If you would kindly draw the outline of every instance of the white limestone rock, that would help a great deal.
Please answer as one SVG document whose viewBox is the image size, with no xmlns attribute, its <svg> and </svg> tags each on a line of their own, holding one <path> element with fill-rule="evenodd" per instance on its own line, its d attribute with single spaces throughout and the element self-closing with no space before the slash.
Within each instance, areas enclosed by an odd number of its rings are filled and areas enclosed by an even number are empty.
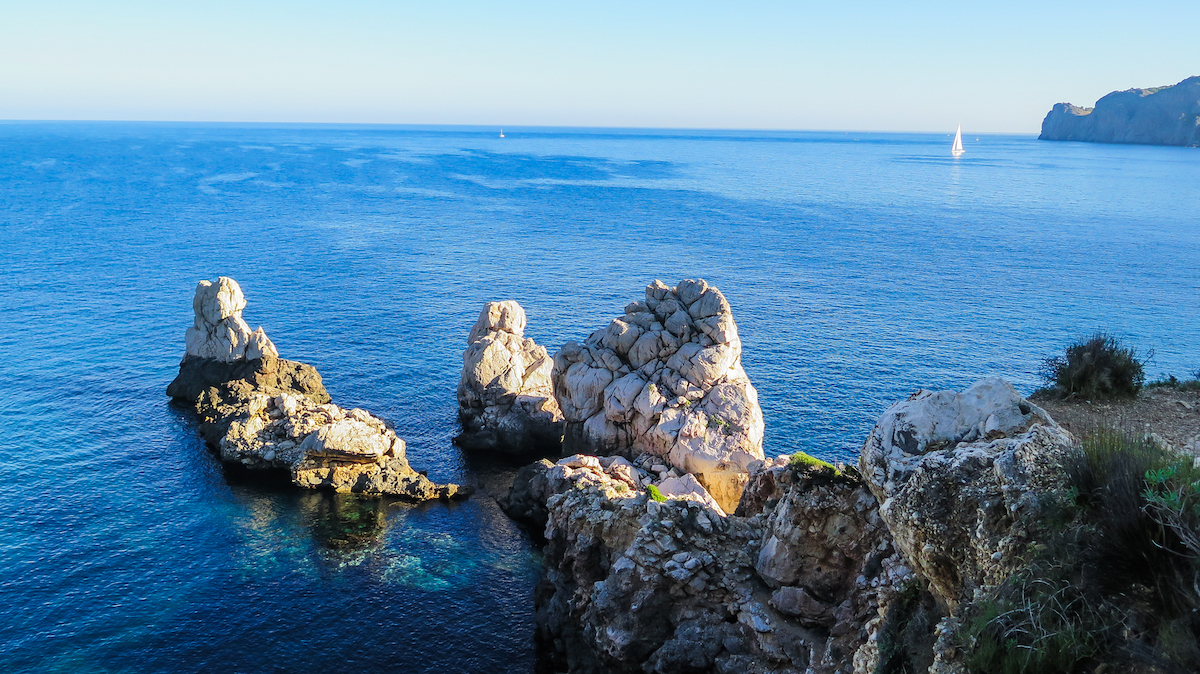
<svg viewBox="0 0 1200 674">
<path fill-rule="evenodd" d="M 628 304 L 625 315 L 589 336 L 582 344 L 568 341 L 554 357 L 553 387 L 566 422 L 564 442 L 567 450 L 634 455 L 647 452 L 661 456 L 681 471 L 693 474 L 727 513 L 734 510 L 745 484 L 748 464 L 762 457 L 763 419 L 756 392 L 741 366 L 741 344 L 728 301 L 718 289 L 701 280 L 683 280 L 674 289 L 657 280 L 646 288 L 645 300 Z"/>
<path fill-rule="evenodd" d="M 887 409 L 867 440 L 860 456 L 860 471 L 880 505 L 880 513 L 904 558 L 928 581 L 930 589 L 948 608 L 971 599 L 976 588 L 999 583 L 1020 563 L 1022 547 L 1036 535 L 1045 495 L 1065 488 L 1064 462 L 1075 440 L 1043 410 L 1022 397 L 1006 380 L 987 377 L 963 392 L 923 390 Z"/>
<path fill-rule="evenodd" d="M 668 498 L 676 498 L 694 501 L 712 509 L 722 517 L 728 516 L 726 512 L 720 505 L 698 481 L 692 474 L 685 474 L 680 477 L 669 477 L 656 485 L 662 495 Z"/>
<path fill-rule="evenodd" d="M 470 332 L 458 389 L 459 415 L 464 431 L 457 439 L 459 444 L 470 449 L 497 449 L 511 452 L 556 451 L 562 438 L 562 414 L 554 398 L 550 378 L 553 362 L 545 348 L 523 336 L 527 318 L 523 309 L 516 301 L 488 302 Z"/>
<path fill-rule="evenodd" d="M 185 333 L 186 356 L 211 359 L 223 362 L 233 362 L 268 357 L 278 357 L 278 351 L 260 327 L 252 332 L 241 316 L 247 302 L 237 281 L 227 277 L 220 277 L 216 283 L 205 280 L 199 282 L 193 299 L 194 323 Z"/>
<path fill-rule="evenodd" d="M 760 461 L 752 478 L 756 487 L 772 492 L 751 514 L 723 516 L 713 506 L 689 497 L 704 492 L 692 475 L 664 480 L 663 492 L 682 486 L 683 492 L 660 503 L 616 475 L 647 461 L 575 455 L 551 464 L 545 460 L 522 469 L 505 503 L 506 510 L 540 522 L 545 539 L 545 578 L 535 597 L 537 625 L 555 671 L 624 672 L 811 672 L 815 674 L 867 673 L 898 662 L 882 663 L 877 645 L 898 644 L 907 621 L 932 627 L 941 614 L 925 614 L 910 601 L 892 602 L 896 596 L 912 596 L 912 575 L 893 548 L 878 514 L 875 499 L 858 478 L 849 474 L 834 475 Z M 931 654 L 900 660 L 905 671 L 926 671 Z M 896 618 L 888 614 L 897 603 L 907 613 Z"/>
</svg>

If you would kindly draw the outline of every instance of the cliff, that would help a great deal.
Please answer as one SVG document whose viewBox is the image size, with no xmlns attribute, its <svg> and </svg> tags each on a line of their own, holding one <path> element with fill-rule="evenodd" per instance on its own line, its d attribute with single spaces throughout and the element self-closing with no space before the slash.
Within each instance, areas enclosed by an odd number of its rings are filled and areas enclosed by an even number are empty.
<svg viewBox="0 0 1200 674">
<path fill-rule="evenodd" d="M 1200 76 L 1194 76 L 1172 86 L 1147 89 L 1133 89 L 1111 93 L 1098 100 L 1094 108 L 1083 108 L 1067 103 L 1056 104 L 1043 120 L 1040 140 L 1187 146 L 1192 147 L 1200 146 Z"/>
</svg>

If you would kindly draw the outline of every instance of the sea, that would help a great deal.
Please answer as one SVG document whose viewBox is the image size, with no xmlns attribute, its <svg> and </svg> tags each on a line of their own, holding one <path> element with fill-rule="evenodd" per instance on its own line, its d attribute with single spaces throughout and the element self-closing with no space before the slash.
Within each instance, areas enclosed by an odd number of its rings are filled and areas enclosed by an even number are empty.
<svg viewBox="0 0 1200 674">
<path fill-rule="evenodd" d="M 764 410 L 768 456 L 800 451 L 851 463 L 881 412 L 919 389 L 963 389 L 984 376 L 1002 376 L 1026 394 L 1041 386 L 1041 363 L 1079 337 L 1106 330 L 1140 351 L 1150 379 L 1200 370 L 1200 149 L 1040 142 L 1031 135 L 965 135 L 966 155 L 950 157 L 951 134 L 509 128 L 386 126 L 0 122 L 0 671 L 92 674 L 138 672 L 532 672 L 536 667 L 532 598 L 542 567 L 536 540 L 497 509 L 517 465 L 456 449 L 456 387 L 469 328 L 487 300 L 517 300 L 528 312 L 527 334 L 553 351 L 608 324 L 653 281 L 704 278 L 728 296 L 744 344 L 743 362 Z M 315 365 L 338 405 L 364 408 L 394 423 L 413 465 L 435 480 L 474 484 L 480 491 L 467 502 L 420 504 L 298 490 L 274 480 L 227 471 L 200 440 L 193 411 L 170 403 L 163 392 L 177 371 L 197 280 L 233 276 L 246 292 L 248 324 L 263 327 L 285 357 Z"/>
</svg>

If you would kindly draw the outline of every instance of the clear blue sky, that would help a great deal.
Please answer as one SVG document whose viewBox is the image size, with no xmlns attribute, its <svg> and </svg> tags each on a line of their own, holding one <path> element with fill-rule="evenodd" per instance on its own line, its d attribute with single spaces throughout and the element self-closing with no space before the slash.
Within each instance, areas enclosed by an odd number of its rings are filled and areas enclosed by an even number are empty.
<svg viewBox="0 0 1200 674">
<path fill-rule="evenodd" d="M 808 2 L 476 2 L 456 0 L 417 3 L 368 0 L 116 1 L 0 0 L 0 119 L 87 119 L 346 122 L 395 123 L 945 131 L 960 122 L 968 132 L 1036 132 L 1050 105 L 1063 100 L 1087 106 L 1111 90 L 1171 84 L 1200 72 L 1200 2 L 1061 1 L 984 3 Z"/>
</svg>

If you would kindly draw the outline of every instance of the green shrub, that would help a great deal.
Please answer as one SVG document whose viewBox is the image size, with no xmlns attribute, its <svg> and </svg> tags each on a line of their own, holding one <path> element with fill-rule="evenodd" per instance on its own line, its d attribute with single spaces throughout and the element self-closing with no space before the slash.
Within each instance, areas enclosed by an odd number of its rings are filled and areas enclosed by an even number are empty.
<svg viewBox="0 0 1200 674">
<path fill-rule="evenodd" d="M 790 468 L 799 471 L 805 471 L 812 470 L 832 473 L 835 476 L 840 476 L 841 472 L 831 463 L 816 458 L 804 452 L 797 452 L 791 456 L 789 463 Z"/>
<path fill-rule="evenodd" d="M 1200 559 L 1200 478 L 1199 471 L 1195 470 L 1191 459 L 1184 459 L 1162 468 L 1148 471 L 1145 475 L 1147 485 L 1142 495 L 1146 502 L 1145 511 L 1155 522 L 1170 531 L 1196 559 Z"/>
<path fill-rule="evenodd" d="M 1006 582 L 997 594 L 974 607 L 974 613 L 962 632 L 972 644 L 965 660 L 969 672 L 980 674 L 1060 674 L 1076 671 L 1080 664 L 1100 654 L 1112 624 L 1107 607 L 1098 609 L 1090 604 L 1087 595 L 1071 580 L 1032 566 L 1029 572 Z"/>
<path fill-rule="evenodd" d="M 646 490 L 651 499 L 658 502 L 664 502 L 668 500 L 655 485 L 647 485 Z"/>
<path fill-rule="evenodd" d="M 711 415 L 708 419 L 707 428 L 710 429 L 721 428 L 725 435 L 732 435 L 732 427 L 730 422 L 716 415 Z"/>
<path fill-rule="evenodd" d="M 1181 555 L 1185 551 L 1179 538 L 1153 520 L 1147 509 L 1147 476 L 1168 469 L 1178 462 L 1178 458 L 1140 433 L 1111 428 L 1099 428 L 1085 434 L 1078 451 L 1066 464 L 1069 483 L 1078 493 L 1078 504 L 1083 507 L 1091 528 L 1089 535 L 1093 543 L 1088 556 L 1104 571 L 1096 580 L 1105 592 L 1120 592 L 1132 584 L 1144 585 L 1174 609 L 1183 608 L 1175 601 L 1182 598 L 1178 586 L 1191 572 Z"/>
<path fill-rule="evenodd" d="M 1144 384 L 1144 362 L 1149 359 L 1139 359 L 1133 347 L 1126 347 L 1115 337 L 1106 333 L 1097 333 L 1067 347 L 1065 355 L 1046 359 L 1043 363 L 1042 374 L 1048 386 L 1062 397 L 1080 396 L 1089 399 L 1106 399 L 1136 396 Z"/>
<path fill-rule="evenodd" d="M 1158 380 L 1151 382 L 1146 385 L 1147 388 L 1169 388 L 1184 391 L 1195 391 L 1200 392 L 1200 369 L 1191 374 L 1192 380 L 1183 380 L 1177 379 L 1174 375 L 1170 375 L 1167 379 Z"/>
<path fill-rule="evenodd" d="M 1066 463 L 1067 487 L 1062 498 L 1045 500 L 1058 511 L 1043 511 L 1041 534 L 1031 548 L 1028 564 L 1003 582 L 985 598 L 966 606 L 958 638 L 970 673 L 1001 674 L 1092 671 L 1101 662 L 1116 666 L 1111 671 L 1200 672 L 1200 557 L 1187 539 L 1191 535 L 1200 547 L 1200 470 L 1139 434 L 1105 426 L 1088 432 Z"/>
</svg>

